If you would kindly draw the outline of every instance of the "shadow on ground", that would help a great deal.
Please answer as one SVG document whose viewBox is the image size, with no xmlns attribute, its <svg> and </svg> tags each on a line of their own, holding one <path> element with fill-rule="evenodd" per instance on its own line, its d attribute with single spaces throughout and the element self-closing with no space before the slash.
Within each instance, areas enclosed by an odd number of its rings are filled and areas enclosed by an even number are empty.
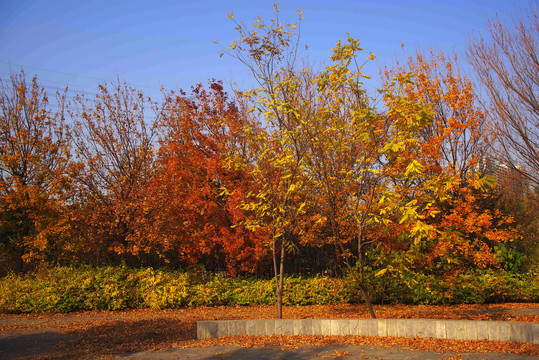
<svg viewBox="0 0 539 360">
<path fill-rule="evenodd" d="M 196 339 L 196 322 L 166 318 L 159 318 L 155 319 L 114 321 L 99 325 L 91 326 L 69 331 L 65 334 L 72 339 L 60 342 L 59 347 L 66 356 L 98 357 L 102 355 L 137 352 L 171 347 L 173 343 Z"/>
<path fill-rule="evenodd" d="M 69 335 L 61 333 L 54 329 L 46 330 L 34 331 L 30 333 L 18 334 L 8 336 L 0 338 L 0 358 L 5 359 L 28 358 L 34 358 L 48 354 L 54 354 L 58 352 L 58 350 L 56 345 L 64 341 L 69 341 L 73 338 Z"/>
<path fill-rule="evenodd" d="M 73 329 L 42 329 L 30 332 L 0 337 L 0 359 L 61 359 L 84 358 L 97 358 L 113 354 L 141 352 L 149 350 L 166 349 L 171 347 L 172 343 L 196 339 L 196 322 L 165 318 L 157 318 L 157 319 L 109 321 L 101 324 L 86 324 Z"/>
</svg>

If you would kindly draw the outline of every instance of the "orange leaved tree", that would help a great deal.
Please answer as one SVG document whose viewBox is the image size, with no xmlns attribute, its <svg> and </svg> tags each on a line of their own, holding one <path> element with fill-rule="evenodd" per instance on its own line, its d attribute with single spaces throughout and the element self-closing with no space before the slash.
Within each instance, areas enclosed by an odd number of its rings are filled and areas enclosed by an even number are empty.
<svg viewBox="0 0 539 360">
<path fill-rule="evenodd" d="M 3 256 L 15 256 L 18 262 L 17 269 L 22 271 L 24 262 L 43 259 L 48 260 L 61 260 L 63 244 L 68 238 L 68 227 L 62 215 L 62 195 L 67 185 L 65 170 L 69 160 L 69 141 L 64 120 L 64 96 L 58 96 L 57 111 L 53 111 L 43 88 L 39 86 L 35 77 L 31 81 L 27 81 L 25 73 L 12 74 L 9 82 L 0 81 L 0 250 Z"/>
<path fill-rule="evenodd" d="M 411 73 L 415 75 L 402 91 L 413 101 L 424 103 L 432 114 L 432 122 L 420 130 L 416 138 L 417 150 L 414 159 L 419 170 L 411 180 L 406 182 L 395 181 L 395 188 L 399 190 L 401 196 L 417 203 L 419 211 L 418 215 L 432 230 L 419 242 L 414 242 L 411 247 L 418 265 L 428 266 L 429 271 L 445 273 L 498 265 L 493 250 L 496 244 L 517 239 L 518 235 L 512 226 L 512 219 L 493 209 L 492 178 L 481 174 L 481 168 L 491 134 L 485 113 L 478 108 L 473 83 L 460 74 L 456 57 L 451 59 L 440 53 L 432 52 L 427 56 L 418 52 L 414 58 L 410 57 L 405 65 L 398 65 L 395 70 L 386 72 L 386 77 Z M 436 189 L 444 189 L 443 194 L 434 198 L 428 192 L 420 191 L 428 182 L 441 184 Z"/>
<path fill-rule="evenodd" d="M 82 96 L 78 96 L 70 110 L 73 121 L 74 149 L 75 162 L 71 169 L 71 175 L 75 181 L 70 219 L 77 231 L 77 235 L 84 241 L 87 256 L 91 261 L 100 262 L 111 260 L 139 261 L 152 250 L 147 243 L 146 229 L 152 222 L 157 210 L 158 206 L 146 201 L 146 188 L 153 178 L 156 170 L 156 135 L 160 112 L 143 94 L 125 83 L 101 84 L 97 95 L 93 101 L 89 101 Z"/>
</svg>

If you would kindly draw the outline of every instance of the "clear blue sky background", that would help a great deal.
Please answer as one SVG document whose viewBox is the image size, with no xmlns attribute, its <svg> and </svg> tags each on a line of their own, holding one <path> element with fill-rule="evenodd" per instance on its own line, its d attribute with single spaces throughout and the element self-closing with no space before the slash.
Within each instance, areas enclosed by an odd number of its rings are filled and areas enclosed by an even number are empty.
<svg viewBox="0 0 539 360">
<path fill-rule="evenodd" d="M 234 80 L 241 88 L 249 85 L 248 75 L 243 67 L 233 59 L 219 56 L 219 47 L 212 42 L 217 39 L 224 46 L 237 37 L 227 13 L 234 11 L 235 17 L 251 24 L 259 13 L 266 19 L 272 16 L 273 1 L 217 0 L 181 0 L 127 1 L 113 0 L 63 1 L 0 0 L 0 78 L 7 79 L 10 71 L 18 71 L 22 66 L 28 75 L 37 74 L 39 82 L 49 90 L 68 85 L 74 91 L 95 92 L 98 83 L 103 80 L 113 80 L 118 76 L 150 95 L 158 97 L 160 85 L 170 90 L 179 88 L 188 89 L 192 85 L 214 77 L 229 83 Z M 305 0 L 280 1 L 281 16 L 284 20 L 295 21 L 297 9 L 303 9 L 305 18 L 302 27 L 303 41 L 310 46 L 306 55 L 313 61 L 321 61 L 328 58 L 332 46 L 347 33 L 359 39 L 366 50 L 372 51 L 377 55 L 376 66 L 390 65 L 398 57 L 402 57 L 401 42 L 405 43 L 408 53 L 419 47 L 425 50 L 432 47 L 448 51 L 464 51 L 466 38 L 474 31 L 486 31 L 487 18 L 494 18 L 498 12 L 502 19 L 510 19 L 518 9 L 526 8 L 529 1 L 509 0 L 343 0 L 339 1 Z M 377 67 L 367 69 L 372 75 L 377 76 Z"/>
</svg>

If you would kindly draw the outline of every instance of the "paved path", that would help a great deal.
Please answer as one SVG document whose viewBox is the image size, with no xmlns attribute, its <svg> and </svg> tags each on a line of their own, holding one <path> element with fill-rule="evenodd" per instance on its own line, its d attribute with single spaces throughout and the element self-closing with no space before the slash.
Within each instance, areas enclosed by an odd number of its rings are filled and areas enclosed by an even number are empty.
<svg viewBox="0 0 539 360">
<path fill-rule="evenodd" d="M 301 346 L 297 349 L 282 349 L 277 346 L 270 346 L 262 348 L 243 348 L 236 346 L 218 346 L 203 348 L 174 349 L 166 351 L 147 351 L 115 357 L 117 359 L 160 359 L 167 360 L 178 359 L 201 360 L 220 359 L 249 360 L 253 359 L 262 360 L 275 360 L 280 359 L 293 360 L 316 359 L 370 359 L 399 360 L 403 359 L 412 360 L 427 360 L 456 358 L 470 360 L 489 359 L 512 360 L 535 359 L 539 358 L 512 354 L 497 354 L 493 353 L 481 354 L 461 354 L 459 358 L 456 354 L 440 353 L 429 351 L 415 351 L 403 349 L 387 349 L 369 346 L 355 346 L 331 345 L 321 347 Z"/>
<path fill-rule="evenodd" d="M 382 359 L 386 360 L 399 359 L 417 360 L 424 359 L 464 359 L 468 360 L 491 359 L 510 360 L 539 359 L 539 357 L 534 357 L 511 354 L 487 353 L 488 354 L 470 353 L 454 354 L 429 351 L 418 351 L 399 348 L 388 349 L 371 346 L 356 346 L 334 345 L 317 347 L 313 346 L 301 346 L 296 349 L 284 349 L 278 346 L 269 346 L 261 348 L 244 348 L 237 346 L 227 345 L 222 346 L 183 348 L 159 351 L 146 351 L 110 356 L 115 359 L 136 359 L 159 360 L 185 359 L 194 360 L 227 359 L 248 360 L 252 359 L 267 360 L 285 359 L 290 360 L 319 359 Z M 56 329 L 42 329 L 38 331 L 28 331 L 6 336 L 0 334 L 0 358 L 5 360 L 14 359 L 32 359 L 57 355 L 56 343 L 70 339 Z M 103 358 L 99 356 L 94 359 Z"/>
<path fill-rule="evenodd" d="M 86 359 L 114 358 L 119 359 L 189 359 L 193 360 L 220 359 L 259 359 L 263 360 L 286 359 L 397 359 L 466 359 L 470 360 L 487 359 L 539 359 L 539 357 L 523 356 L 512 354 L 489 353 L 485 354 L 475 353 L 452 354 L 429 351 L 419 351 L 396 348 L 387 349 L 373 346 L 352 346 L 336 345 L 313 347 L 315 346 L 301 346 L 296 349 L 284 349 L 279 346 L 269 346 L 262 348 L 244 348 L 232 345 L 208 347 L 180 348 L 156 351 L 143 351 L 121 354 L 115 349 L 105 348 L 102 342 L 103 331 L 108 330 L 110 336 L 116 338 L 121 328 L 114 326 L 115 320 L 135 320 L 148 321 L 150 325 L 156 314 L 122 313 L 96 313 L 91 315 L 30 317 L 20 316 L 6 316 L 0 319 L 0 341 L 0 359 L 71 359 L 77 356 L 70 352 L 63 352 L 57 345 L 91 335 L 86 332 L 67 332 L 65 324 L 83 325 L 89 322 L 100 320 L 113 323 L 111 326 L 98 326 L 92 329 L 92 344 L 102 351 L 88 352 L 93 355 L 80 357 Z M 168 323 L 162 320 L 159 324 L 169 325 L 173 334 L 177 334 L 176 323 L 185 317 L 183 313 L 162 314 L 158 315 L 170 318 Z M 157 336 L 147 333 L 147 327 L 142 327 L 130 337 L 124 337 L 115 345 L 122 345 L 121 341 L 137 340 L 139 336 L 148 335 L 151 343 L 160 341 Z M 511 313 L 518 312 L 535 315 L 539 309 L 535 307 L 530 309 L 511 309 Z M 151 347 L 131 347 L 131 352 Z M 138 325 L 134 322 L 126 322 L 127 326 Z M 189 336 L 194 339 L 194 328 Z M 497 311 L 510 311 L 502 309 Z"/>
</svg>

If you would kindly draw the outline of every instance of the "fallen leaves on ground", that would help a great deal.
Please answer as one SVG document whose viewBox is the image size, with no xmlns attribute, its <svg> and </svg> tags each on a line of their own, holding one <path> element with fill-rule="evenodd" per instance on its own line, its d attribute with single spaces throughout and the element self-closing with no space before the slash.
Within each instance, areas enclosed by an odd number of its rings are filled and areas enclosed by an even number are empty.
<svg viewBox="0 0 539 360">
<path fill-rule="evenodd" d="M 275 306 L 250 306 L 246 307 L 206 307 L 172 310 L 133 310 L 121 312 L 85 312 L 72 314 L 24 315 L 5 315 L 0 317 L 0 331 L 19 331 L 56 328 L 73 339 L 59 343 L 59 352 L 46 358 L 92 357 L 149 350 L 163 350 L 173 348 L 224 345 L 236 345 L 246 347 L 257 347 L 273 345 L 289 348 L 305 345 L 323 346 L 331 344 L 380 346 L 386 348 L 399 347 L 414 350 L 425 350 L 449 353 L 478 352 L 497 352 L 539 356 L 539 345 L 533 344 L 482 340 L 474 341 L 420 338 L 375 337 L 353 336 L 287 336 L 275 335 L 265 336 L 239 336 L 200 340 L 196 340 L 196 321 L 202 320 L 249 319 L 275 318 Z M 375 310 L 379 318 L 420 318 L 494 320 L 539 322 L 539 304 L 494 304 L 486 305 L 430 306 L 386 305 L 375 306 Z M 323 306 L 284 307 L 284 318 L 369 318 L 368 311 L 364 305 L 339 304 Z"/>
</svg>

